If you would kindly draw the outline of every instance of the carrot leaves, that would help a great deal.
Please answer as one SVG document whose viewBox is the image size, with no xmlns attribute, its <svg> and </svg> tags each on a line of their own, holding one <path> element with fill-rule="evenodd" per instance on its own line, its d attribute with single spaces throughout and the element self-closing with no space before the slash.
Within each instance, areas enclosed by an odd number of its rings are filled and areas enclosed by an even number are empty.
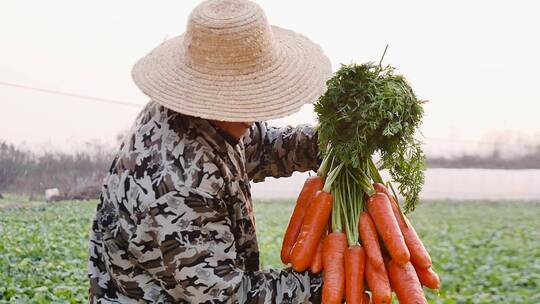
<svg viewBox="0 0 540 304">
<path fill-rule="evenodd" d="M 399 183 L 398 190 L 405 198 L 404 211 L 413 211 L 419 199 L 419 193 L 424 180 L 424 155 L 419 142 L 413 137 L 421 123 L 423 112 L 422 106 L 404 77 L 395 73 L 395 68 L 388 65 L 384 67 L 371 63 L 358 65 L 354 64 L 342 66 L 327 83 L 328 89 L 315 105 L 315 109 L 319 122 L 318 133 L 321 149 L 325 154 L 327 147 L 331 147 L 331 154 L 337 160 L 355 168 L 366 168 L 366 164 L 377 152 L 381 157 L 379 165 L 381 169 L 387 169 L 395 182 Z"/>
</svg>

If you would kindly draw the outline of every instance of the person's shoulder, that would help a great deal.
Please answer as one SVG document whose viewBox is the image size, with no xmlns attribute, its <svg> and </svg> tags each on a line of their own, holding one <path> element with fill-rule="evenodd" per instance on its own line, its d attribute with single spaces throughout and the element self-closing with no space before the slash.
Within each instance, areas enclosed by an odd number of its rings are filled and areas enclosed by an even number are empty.
<svg viewBox="0 0 540 304">
<path fill-rule="evenodd" d="M 146 187 L 152 187 L 155 193 L 155 197 L 159 197 L 165 193 L 182 188 L 193 189 L 211 195 L 218 195 L 223 183 L 220 171 L 215 163 L 215 156 L 212 150 L 197 139 L 196 131 L 189 117 L 169 110 L 160 105 L 151 102 L 138 117 L 134 126 L 125 139 L 123 146 L 119 152 L 116 159 L 111 168 L 111 173 L 128 176 L 133 180 L 143 182 Z"/>
</svg>

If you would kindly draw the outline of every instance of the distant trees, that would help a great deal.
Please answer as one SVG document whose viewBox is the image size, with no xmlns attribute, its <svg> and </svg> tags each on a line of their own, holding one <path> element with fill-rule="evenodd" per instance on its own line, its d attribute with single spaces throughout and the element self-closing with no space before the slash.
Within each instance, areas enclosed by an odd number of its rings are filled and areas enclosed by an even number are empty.
<svg viewBox="0 0 540 304">
<path fill-rule="evenodd" d="M 86 143 L 79 152 L 69 154 L 60 152 L 48 152 L 39 154 L 19 148 L 0 139 L 0 193 L 7 192 L 25 193 L 32 197 L 43 196 L 45 189 L 52 188 L 59 188 L 62 198 L 79 199 L 97 198 L 100 192 L 102 181 L 112 161 L 114 154 L 114 150 L 97 141 L 91 141 Z M 428 157 L 427 162 L 428 167 L 435 168 L 476 168 L 499 169 L 540 169 L 540 143 L 536 148 L 531 150 L 528 154 L 512 157 L 502 156 L 496 148 L 491 155 L 483 156 L 468 154 L 453 158 L 433 157 Z M 122 137 L 120 134 L 117 140 L 121 141 Z"/>
<path fill-rule="evenodd" d="M 530 151 L 530 152 L 520 156 L 508 157 L 509 156 L 503 157 L 497 148 L 494 149 L 491 155 L 486 156 L 482 156 L 471 154 L 466 154 L 456 157 L 449 158 L 441 157 L 428 157 L 427 162 L 427 166 L 433 168 L 472 168 L 495 169 L 540 169 L 540 144 Z"/>
<path fill-rule="evenodd" d="M 30 151 L 19 149 L 13 145 L 0 141 L 0 192 L 10 191 L 29 194 L 30 196 L 43 195 L 45 188 L 59 188 L 64 198 L 96 198 L 99 194 L 102 180 L 113 158 L 113 151 L 98 142 L 94 141 L 86 143 L 82 152 L 70 154 L 59 152 L 48 152 L 41 154 L 36 154 Z"/>
<path fill-rule="evenodd" d="M 0 141 L 0 194 L 8 188 L 12 184 L 13 184 L 18 177 L 22 176 L 27 168 L 27 166 L 30 161 L 30 156 L 28 152 L 22 151 L 18 149 L 12 144 L 8 144 L 4 141 Z"/>
</svg>

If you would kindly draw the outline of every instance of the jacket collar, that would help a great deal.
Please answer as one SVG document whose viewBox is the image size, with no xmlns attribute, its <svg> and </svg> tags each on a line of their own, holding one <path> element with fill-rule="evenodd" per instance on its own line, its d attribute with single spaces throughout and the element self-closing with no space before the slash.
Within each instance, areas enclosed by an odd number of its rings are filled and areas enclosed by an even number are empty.
<svg viewBox="0 0 540 304">
<path fill-rule="evenodd" d="M 202 118 L 187 116 L 184 115 L 183 119 L 189 119 L 198 134 L 215 150 L 226 153 L 229 146 L 234 149 L 240 142 L 228 134 L 224 131 L 215 126 L 207 120 Z"/>
</svg>

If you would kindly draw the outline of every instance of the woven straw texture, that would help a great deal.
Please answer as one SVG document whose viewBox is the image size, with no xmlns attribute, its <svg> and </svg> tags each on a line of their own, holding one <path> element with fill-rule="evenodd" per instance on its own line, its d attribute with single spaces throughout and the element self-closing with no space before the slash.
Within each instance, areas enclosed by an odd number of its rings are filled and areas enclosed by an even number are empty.
<svg viewBox="0 0 540 304">
<path fill-rule="evenodd" d="M 283 117 L 298 111 L 303 104 L 314 102 L 327 89 L 325 84 L 331 73 L 331 64 L 319 46 L 300 34 L 269 24 L 263 10 L 256 4 L 246 0 L 210 0 L 202 3 L 193 10 L 189 18 L 186 32 L 161 44 L 135 64 L 132 71 L 133 78 L 137 86 L 153 100 L 172 110 L 189 115 L 214 120 L 244 122 L 259 121 Z"/>
</svg>

